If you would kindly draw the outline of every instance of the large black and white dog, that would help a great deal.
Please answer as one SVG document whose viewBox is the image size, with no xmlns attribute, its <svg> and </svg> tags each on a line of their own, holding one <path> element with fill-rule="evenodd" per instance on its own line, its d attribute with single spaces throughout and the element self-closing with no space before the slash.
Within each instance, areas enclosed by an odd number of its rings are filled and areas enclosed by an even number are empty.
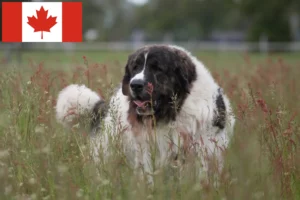
<svg viewBox="0 0 300 200">
<path fill-rule="evenodd" d="M 115 93 L 107 105 L 100 96 L 83 85 L 70 85 L 63 89 L 59 94 L 56 107 L 57 120 L 66 126 L 70 127 L 78 116 L 83 116 L 88 112 L 92 118 L 91 122 L 92 132 L 97 132 L 91 136 L 92 152 L 96 159 L 101 146 L 101 151 L 109 156 L 110 138 L 121 136 L 124 148 L 124 152 L 133 167 L 143 166 L 145 171 L 151 173 L 152 171 L 151 157 L 150 153 L 153 146 L 157 147 L 155 166 L 164 166 L 172 160 L 179 159 L 178 155 L 186 155 L 191 153 L 199 158 L 203 166 L 202 170 L 206 171 L 209 165 L 206 159 L 215 155 L 222 167 L 222 150 L 226 149 L 232 135 L 235 121 L 229 101 L 218 84 L 214 80 L 210 73 L 200 61 L 183 48 L 169 45 L 153 45 L 144 47 L 129 55 L 121 87 Z"/>
</svg>

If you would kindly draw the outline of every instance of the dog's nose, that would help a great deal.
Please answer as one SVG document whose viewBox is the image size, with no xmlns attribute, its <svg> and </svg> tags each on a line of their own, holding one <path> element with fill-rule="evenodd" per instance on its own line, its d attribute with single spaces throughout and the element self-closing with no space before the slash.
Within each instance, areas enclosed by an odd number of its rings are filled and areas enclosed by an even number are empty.
<svg viewBox="0 0 300 200">
<path fill-rule="evenodd" d="M 132 80 L 130 84 L 130 86 L 133 92 L 138 93 L 142 91 L 144 87 L 145 83 L 146 82 L 140 79 L 135 79 L 137 80 Z"/>
</svg>

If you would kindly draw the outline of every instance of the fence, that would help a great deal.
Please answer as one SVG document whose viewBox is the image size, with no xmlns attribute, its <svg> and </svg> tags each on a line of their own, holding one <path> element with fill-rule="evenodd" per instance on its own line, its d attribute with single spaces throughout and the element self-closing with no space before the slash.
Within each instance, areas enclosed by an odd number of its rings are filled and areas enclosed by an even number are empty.
<svg viewBox="0 0 300 200">
<path fill-rule="evenodd" d="M 254 51 L 259 52 L 280 51 L 284 51 L 293 52 L 300 51 L 300 42 L 282 43 L 281 42 L 277 43 L 260 42 L 260 43 L 233 42 L 229 43 L 225 42 L 174 42 L 172 44 L 184 47 L 191 51 Z M 34 51 L 132 51 L 136 49 L 145 45 L 156 44 L 169 44 L 171 43 L 157 42 L 141 42 L 137 43 L 133 42 L 84 42 L 82 43 L 24 43 L 29 46 L 26 49 Z M 18 44 L 13 44 L 0 43 L 0 50 L 14 49 L 14 45 L 16 49 L 20 46 Z"/>
</svg>

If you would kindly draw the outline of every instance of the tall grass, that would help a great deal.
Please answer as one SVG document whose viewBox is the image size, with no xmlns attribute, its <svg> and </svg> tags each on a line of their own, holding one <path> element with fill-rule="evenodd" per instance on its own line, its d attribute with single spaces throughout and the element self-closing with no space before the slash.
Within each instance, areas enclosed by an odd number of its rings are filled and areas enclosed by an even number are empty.
<svg viewBox="0 0 300 200">
<path fill-rule="evenodd" d="M 89 155 L 89 133 L 83 132 L 75 127 L 70 131 L 66 130 L 56 122 L 54 110 L 57 94 L 62 88 L 71 83 L 84 83 L 104 97 L 109 99 L 114 85 L 110 79 L 116 73 L 115 79 L 121 79 L 120 72 L 113 72 L 109 70 L 110 66 L 104 64 L 90 63 L 84 56 L 82 64 L 76 64 L 73 71 L 67 73 L 62 70 L 49 70 L 45 68 L 43 63 L 38 64 L 30 63 L 25 73 L 22 69 L 15 69 L 5 70 L 0 75 L 0 199 L 300 199 L 300 128 L 299 123 L 300 101 L 300 63 L 289 65 L 282 59 L 267 59 L 258 63 L 252 63 L 251 58 L 246 56 L 243 64 L 248 67 L 237 74 L 233 71 L 223 70 L 213 71 L 213 75 L 222 86 L 232 103 L 237 118 L 234 137 L 229 148 L 225 153 L 225 167 L 217 187 L 211 182 L 200 182 L 195 174 L 198 170 L 195 165 L 187 165 L 183 168 L 164 169 L 154 174 L 155 184 L 154 188 L 148 187 L 146 181 L 135 174 L 128 164 L 122 153 L 118 144 L 113 145 L 114 155 L 108 162 L 95 164 Z M 176 173 L 182 178 L 177 179 Z"/>
</svg>

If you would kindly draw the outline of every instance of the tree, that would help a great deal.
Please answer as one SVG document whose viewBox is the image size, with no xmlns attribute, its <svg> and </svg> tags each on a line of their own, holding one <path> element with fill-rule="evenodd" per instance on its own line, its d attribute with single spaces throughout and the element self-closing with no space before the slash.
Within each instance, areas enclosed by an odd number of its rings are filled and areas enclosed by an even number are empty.
<svg viewBox="0 0 300 200">
<path fill-rule="evenodd" d="M 250 24 L 248 31 L 248 41 L 258 41 L 262 35 L 267 36 L 268 40 L 273 42 L 284 41 L 291 41 L 291 33 L 289 25 L 289 14 L 292 6 L 295 0 L 284 0 L 286 1 L 278 0 L 264 0 L 263 2 L 259 0 L 241 0 L 239 6 L 243 14 L 245 20 L 249 20 Z"/>
<path fill-rule="evenodd" d="M 83 33 L 92 28 L 100 28 L 103 22 L 104 16 L 104 12 L 103 8 L 92 0 L 84 0 L 83 2 L 82 0 L 83 18 Z"/>
<path fill-rule="evenodd" d="M 149 34 L 150 38 L 154 39 L 161 38 L 163 34 L 168 33 L 173 35 L 175 40 L 204 39 L 208 39 L 214 29 L 222 25 L 228 14 L 232 12 L 232 8 L 228 2 L 217 0 L 150 0 L 147 4 L 139 8 L 136 13 L 137 25 L 138 26 L 146 30 Z"/>
</svg>

